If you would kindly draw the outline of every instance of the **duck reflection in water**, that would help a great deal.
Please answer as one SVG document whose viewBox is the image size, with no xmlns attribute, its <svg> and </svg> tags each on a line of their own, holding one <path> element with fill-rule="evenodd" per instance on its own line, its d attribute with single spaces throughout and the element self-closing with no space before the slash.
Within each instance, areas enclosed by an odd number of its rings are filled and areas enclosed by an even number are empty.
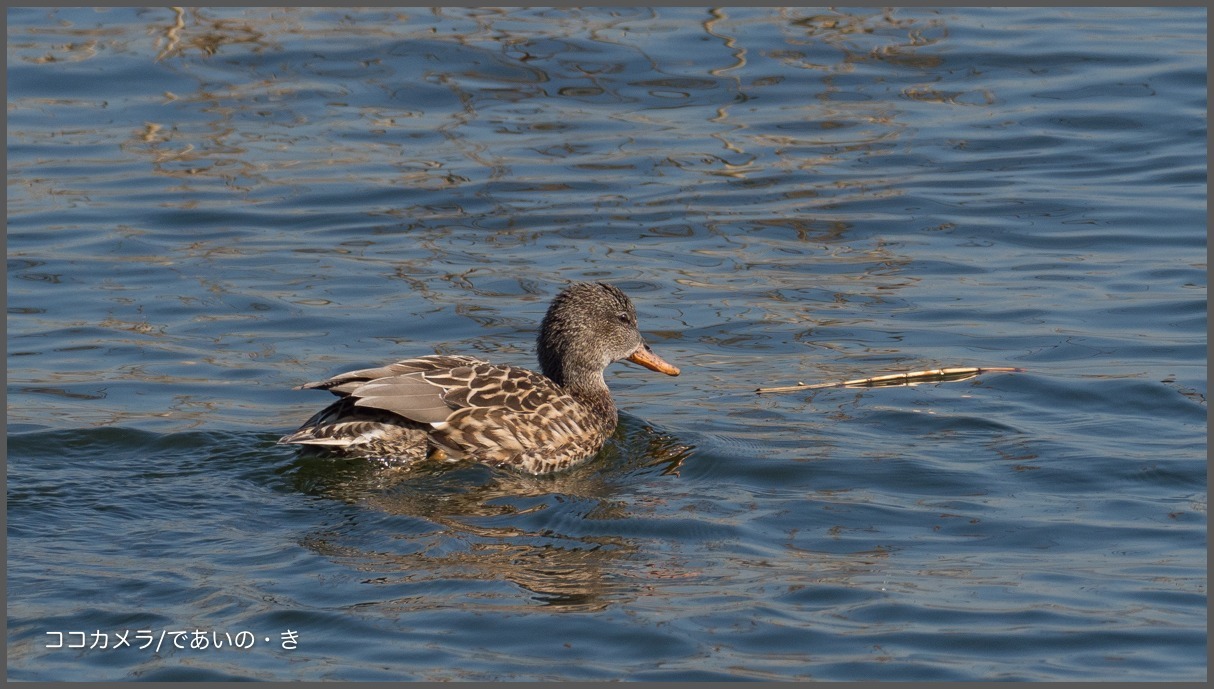
<svg viewBox="0 0 1214 689">
<path fill-rule="evenodd" d="M 565 611 L 598 610 L 633 596 L 648 570 L 628 557 L 640 547 L 611 522 L 627 524 L 635 515 L 626 501 L 615 497 L 622 486 L 644 478 L 674 473 L 694 449 L 628 417 L 593 462 L 584 463 L 564 472 L 539 476 L 480 464 L 424 462 L 405 465 L 386 465 L 374 462 L 337 462 L 315 455 L 303 455 L 295 461 L 294 484 L 299 491 L 363 507 L 381 517 L 408 518 L 403 525 L 392 519 L 396 532 L 363 549 L 349 533 L 349 525 L 308 535 L 303 543 L 319 554 L 372 574 L 367 583 L 431 590 L 436 583 L 452 581 L 508 581 L 526 590 L 535 603 Z M 386 609 L 416 609 L 420 603 L 414 595 L 376 602 Z M 516 609 L 519 604 L 503 593 L 502 607 Z M 477 608 L 493 604 L 477 592 Z"/>
</svg>

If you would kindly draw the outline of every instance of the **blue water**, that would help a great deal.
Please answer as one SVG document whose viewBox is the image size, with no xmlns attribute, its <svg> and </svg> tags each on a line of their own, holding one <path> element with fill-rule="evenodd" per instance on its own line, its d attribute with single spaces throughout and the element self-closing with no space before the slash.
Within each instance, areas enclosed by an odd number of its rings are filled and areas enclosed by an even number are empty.
<svg viewBox="0 0 1214 689">
<path fill-rule="evenodd" d="M 1206 680 L 1206 13 L 1203 8 L 854 10 L 754 9 L 83 9 L 8 10 L 8 678 L 18 680 L 386 679 Z M 458 464 L 389 470 L 372 463 L 305 458 L 274 442 L 331 399 L 295 384 L 433 351 L 532 366 L 534 331 L 549 299 L 569 280 L 610 280 L 633 296 L 647 340 L 684 374 L 670 379 L 624 363 L 608 369 L 622 428 L 592 462 L 547 478 Z M 1021 367 L 960 382 L 754 395 L 754 389 L 954 366 Z"/>
</svg>

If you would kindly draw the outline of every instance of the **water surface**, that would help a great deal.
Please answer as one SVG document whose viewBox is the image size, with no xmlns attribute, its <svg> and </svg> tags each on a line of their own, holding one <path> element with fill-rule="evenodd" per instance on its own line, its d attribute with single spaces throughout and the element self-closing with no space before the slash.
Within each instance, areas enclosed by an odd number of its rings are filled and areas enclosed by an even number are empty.
<svg viewBox="0 0 1214 689">
<path fill-rule="evenodd" d="M 1206 679 L 1206 16 L 1204 8 L 863 10 L 647 8 L 561 9 L 58 9 L 8 11 L 8 675 L 15 680 L 233 679 L 586 680 L 618 679 L 1189 680 Z M 530 367 L 535 329 L 550 298 L 569 280 L 609 280 L 633 295 L 647 339 L 684 374 L 671 379 L 620 363 L 607 372 L 622 414 L 620 431 L 591 463 L 543 479 L 473 466 L 384 467 L 303 457 L 274 441 L 328 401 L 291 387 L 338 372 L 432 352 L 466 353 Z M 1018 366 L 1026 371 L 950 383 L 755 396 L 756 387 L 821 382 L 948 366 Z"/>
</svg>

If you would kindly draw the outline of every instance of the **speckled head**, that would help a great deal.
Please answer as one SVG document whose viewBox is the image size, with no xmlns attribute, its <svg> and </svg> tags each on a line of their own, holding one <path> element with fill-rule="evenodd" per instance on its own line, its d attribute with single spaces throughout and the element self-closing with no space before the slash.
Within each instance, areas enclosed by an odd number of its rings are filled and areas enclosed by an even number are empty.
<svg viewBox="0 0 1214 689">
<path fill-rule="evenodd" d="M 621 290 L 606 283 L 574 283 L 563 290 L 554 298 L 542 322 L 537 342 L 537 356 L 543 373 L 555 382 L 570 388 L 604 388 L 602 372 L 611 362 L 627 359 L 668 375 L 678 375 L 680 371 L 653 353 L 638 330 L 635 307 Z"/>
</svg>

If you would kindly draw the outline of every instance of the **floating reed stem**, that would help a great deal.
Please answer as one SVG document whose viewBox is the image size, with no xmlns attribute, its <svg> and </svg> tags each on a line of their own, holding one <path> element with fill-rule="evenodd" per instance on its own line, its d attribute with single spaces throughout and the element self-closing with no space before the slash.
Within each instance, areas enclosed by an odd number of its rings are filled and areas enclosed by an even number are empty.
<svg viewBox="0 0 1214 689">
<path fill-rule="evenodd" d="M 757 394 L 790 392 L 830 388 L 862 387 L 906 386 L 932 382 L 952 382 L 968 380 L 984 373 L 1005 372 L 1023 372 L 1024 369 L 1012 367 L 954 367 L 892 374 L 840 382 L 809 384 L 799 383 L 795 385 L 787 386 L 760 388 L 756 389 Z"/>
</svg>

